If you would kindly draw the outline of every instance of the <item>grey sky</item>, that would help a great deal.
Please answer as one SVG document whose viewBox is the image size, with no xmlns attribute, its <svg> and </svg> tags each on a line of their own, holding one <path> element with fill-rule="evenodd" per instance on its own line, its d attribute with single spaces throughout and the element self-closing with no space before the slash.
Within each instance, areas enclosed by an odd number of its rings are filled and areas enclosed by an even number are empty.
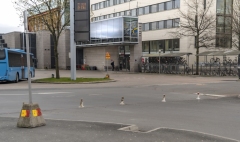
<svg viewBox="0 0 240 142">
<path fill-rule="evenodd" d="M 0 33 L 6 33 L 16 31 L 23 31 L 23 27 L 18 25 L 20 25 L 20 20 L 18 15 L 17 15 L 16 11 L 13 6 L 12 1 L 13 0 L 0 0 L 0 20 L 1 18 L 0 23 Z"/>
</svg>

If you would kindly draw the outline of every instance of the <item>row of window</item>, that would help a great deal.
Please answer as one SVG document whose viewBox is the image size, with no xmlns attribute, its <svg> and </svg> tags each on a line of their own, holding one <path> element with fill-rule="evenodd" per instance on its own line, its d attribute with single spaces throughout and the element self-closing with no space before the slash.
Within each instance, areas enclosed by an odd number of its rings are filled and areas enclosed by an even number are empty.
<svg viewBox="0 0 240 142">
<path fill-rule="evenodd" d="M 112 6 L 120 4 L 127 2 L 129 2 L 132 0 L 108 0 L 104 1 L 94 4 L 91 5 L 91 9 L 94 10 L 96 10 Z M 180 0 L 173 0 L 166 2 L 160 4 L 166 5 L 164 6 L 167 8 L 176 8 L 180 6 Z M 157 3 L 156 5 L 158 5 Z"/>
<path fill-rule="evenodd" d="M 173 1 L 169 1 L 161 3 L 156 4 L 143 7 L 133 9 L 119 12 L 110 14 L 97 17 L 95 17 L 91 20 L 94 21 L 101 20 L 114 17 L 123 16 L 138 16 L 151 13 L 162 12 L 160 11 L 175 9 L 180 7 L 180 0 L 171 0 Z"/>
<path fill-rule="evenodd" d="M 162 29 L 173 28 L 179 27 L 179 25 L 180 19 L 178 18 L 176 19 L 172 19 L 168 20 L 158 21 L 148 23 L 144 23 L 142 27 L 143 27 L 143 31 L 156 30 Z"/>
<path fill-rule="evenodd" d="M 146 52 L 150 54 L 150 52 L 158 52 L 160 48 L 165 54 L 165 51 L 180 51 L 180 39 L 167 39 L 165 40 L 159 40 L 147 41 L 143 41 L 142 44 L 142 51 L 145 52 Z"/>
</svg>

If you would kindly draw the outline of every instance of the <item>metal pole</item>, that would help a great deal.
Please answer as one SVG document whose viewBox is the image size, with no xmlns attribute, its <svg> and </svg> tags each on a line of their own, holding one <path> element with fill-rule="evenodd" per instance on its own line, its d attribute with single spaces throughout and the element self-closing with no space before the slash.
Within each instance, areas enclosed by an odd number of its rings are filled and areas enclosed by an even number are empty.
<svg viewBox="0 0 240 142">
<path fill-rule="evenodd" d="M 27 63 L 28 77 L 28 81 L 29 95 L 29 104 L 32 104 L 32 97 L 31 82 L 30 67 L 30 60 L 29 45 L 28 30 L 27 15 L 27 11 L 24 11 L 24 27 L 26 35 L 26 42 L 27 56 Z"/>
<path fill-rule="evenodd" d="M 159 52 L 159 75 L 160 73 L 160 50 Z"/>
<path fill-rule="evenodd" d="M 71 62 L 71 80 L 76 80 L 76 42 L 74 40 L 74 0 L 70 0 L 70 46 Z"/>
<path fill-rule="evenodd" d="M 107 60 L 107 75 L 108 73 L 108 58 Z"/>
</svg>

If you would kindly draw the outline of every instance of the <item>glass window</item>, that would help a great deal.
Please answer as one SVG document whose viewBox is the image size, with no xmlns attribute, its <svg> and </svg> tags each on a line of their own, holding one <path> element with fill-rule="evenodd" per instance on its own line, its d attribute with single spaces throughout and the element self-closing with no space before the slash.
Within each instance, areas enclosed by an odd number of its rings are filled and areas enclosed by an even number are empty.
<svg viewBox="0 0 240 142">
<path fill-rule="evenodd" d="M 144 7 L 144 14 L 149 14 L 149 9 L 150 11 L 149 6 L 145 6 L 147 7 Z"/>
<path fill-rule="evenodd" d="M 131 12 L 131 16 L 137 16 L 136 9 L 132 9 Z"/>
<path fill-rule="evenodd" d="M 95 6 L 96 10 L 100 9 L 99 8 L 99 6 L 98 2 Z"/>
<path fill-rule="evenodd" d="M 114 4 L 113 0 L 110 0 L 109 6 L 113 6 Z"/>
<path fill-rule="evenodd" d="M 224 16 L 217 16 L 217 33 L 223 33 L 224 31 Z"/>
<path fill-rule="evenodd" d="M 151 5 L 151 13 L 153 13 L 157 12 L 157 5 Z"/>
<path fill-rule="evenodd" d="M 164 11 L 164 3 L 160 3 L 159 5 L 158 3 L 158 11 L 161 12 L 159 11 Z"/>
<path fill-rule="evenodd" d="M 164 21 L 159 21 L 158 24 L 158 29 L 163 29 L 164 27 Z"/>
<path fill-rule="evenodd" d="M 113 14 L 108 14 L 108 18 L 113 18 Z"/>
<path fill-rule="evenodd" d="M 167 20 L 162 21 L 164 22 L 164 28 L 167 28 Z"/>
<path fill-rule="evenodd" d="M 165 52 L 165 40 L 160 40 L 159 39 L 158 44 L 159 49 L 161 49 L 164 54 Z"/>
<path fill-rule="evenodd" d="M 95 10 L 95 5 L 94 3 L 91 7 L 92 10 Z"/>
<path fill-rule="evenodd" d="M 119 4 L 119 0 L 115 0 L 114 4 L 115 2 L 115 5 Z"/>
<path fill-rule="evenodd" d="M 173 8 L 180 8 L 180 0 L 173 0 Z"/>
<path fill-rule="evenodd" d="M 178 39 L 174 39 L 172 40 L 173 44 L 173 51 L 179 51 L 180 49 L 180 40 Z"/>
<path fill-rule="evenodd" d="M 225 33 L 231 33 L 232 19 L 231 17 L 225 17 Z"/>
<path fill-rule="evenodd" d="M 169 40 L 165 40 L 165 51 L 169 51 Z"/>
<path fill-rule="evenodd" d="M 121 12 L 119 12 L 118 11 L 117 16 L 121 16 Z"/>
<path fill-rule="evenodd" d="M 173 8 L 172 3 L 172 1 L 168 1 L 170 2 L 166 2 L 166 10 L 171 10 Z"/>
<path fill-rule="evenodd" d="M 105 7 L 109 7 L 110 3 L 110 2 L 111 1 L 107 0 L 105 2 Z"/>
<path fill-rule="evenodd" d="M 103 16 L 101 16 L 100 15 L 99 20 L 103 20 Z"/>
<path fill-rule="evenodd" d="M 119 0 L 119 4 L 125 3 L 124 2 L 124 0 Z"/>
<path fill-rule="evenodd" d="M 151 28 L 151 30 L 156 30 L 157 28 L 157 22 L 152 22 L 151 24 L 150 22 Z"/>
<path fill-rule="evenodd" d="M 150 41 L 150 52 L 158 52 L 158 47 L 159 49 L 158 45 L 158 41 Z"/>
<path fill-rule="evenodd" d="M 180 19 L 178 18 L 176 19 L 174 19 L 173 22 L 173 27 L 179 27 L 180 21 Z"/>
<path fill-rule="evenodd" d="M 121 16 L 124 16 L 124 11 L 122 11 L 121 14 Z"/>
<path fill-rule="evenodd" d="M 226 0 L 226 14 L 232 14 L 232 13 L 233 8 L 232 10 L 233 5 L 233 1 L 231 0 Z"/>
<path fill-rule="evenodd" d="M 105 3 L 101 2 L 99 4 L 99 9 L 100 9 L 104 8 L 104 4 Z"/>
<path fill-rule="evenodd" d="M 0 58 L 1 60 L 6 58 L 5 51 L 6 50 L 0 49 Z"/>
<path fill-rule="evenodd" d="M 124 11 L 124 15 L 126 16 L 130 16 L 130 11 L 128 10 L 126 11 Z"/>
<path fill-rule="evenodd" d="M 143 15 L 143 8 L 138 8 L 138 15 Z"/>
<path fill-rule="evenodd" d="M 144 31 L 148 31 L 149 29 L 149 23 L 145 23 L 144 26 Z"/>
<path fill-rule="evenodd" d="M 172 21 L 174 20 L 167 20 L 167 28 L 172 28 L 173 26 L 173 22 Z"/>
<path fill-rule="evenodd" d="M 107 15 L 104 15 L 104 19 L 107 19 Z"/>
<path fill-rule="evenodd" d="M 142 44 L 142 51 L 145 52 L 149 52 L 149 41 L 143 41 Z"/>
<path fill-rule="evenodd" d="M 224 0 L 217 0 L 217 14 L 224 14 Z"/>
</svg>

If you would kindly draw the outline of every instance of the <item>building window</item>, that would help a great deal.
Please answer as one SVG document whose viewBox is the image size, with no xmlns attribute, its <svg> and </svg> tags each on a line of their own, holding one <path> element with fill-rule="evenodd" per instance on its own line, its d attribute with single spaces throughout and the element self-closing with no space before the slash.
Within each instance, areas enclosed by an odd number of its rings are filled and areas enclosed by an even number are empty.
<svg viewBox="0 0 240 142">
<path fill-rule="evenodd" d="M 119 4 L 125 3 L 124 2 L 124 0 L 119 0 Z"/>
<path fill-rule="evenodd" d="M 99 8 L 99 4 L 97 4 L 99 3 L 95 4 L 95 9 L 98 10 Z"/>
<path fill-rule="evenodd" d="M 130 11 L 128 10 L 126 11 L 124 11 L 124 15 L 126 16 L 130 16 Z"/>
<path fill-rule="evenodd" d="M 104 2 L 100 2 L 99 5 L 99 9 L 105 8 L 104 7 Z"/>
<path fill-rule="evenodd" d="M 92 10 L 95 10 L 95 5 L 94 3 L 91 7 Z"/>
<path fill-rule="evenodd" d="M 157 28 L 157 22 L 154 22 L 150 23 L 150 30 L 156 30 Z"/>
<path fill-rule="evenodd" d="M 109 6 L 113 6 L 114 5 L 114 1 L 112 0 L 108 1 L 110 2 L 109 5 Z"/>
<path fill-rule="evenodd" d="M 174 20 L 167 20 L 167 28 L 172 28 L 173 26 L 173 22 L 172 21 Z"/>
<path fill-rule="evenodd" d="M 163 29 L 164 27 L 164 21 L 159 21 L 158 24 L 158 29 Z"/>
<path fill-rule="evenodd" d="M 173 8 L 172 1 L 168 1 L 170 2 L 166 2 L 166 10 L 171 10 Z"/>
<path fill-rule="evenodd" d="M 142 51 L 144 52 L 148 52 L 149 54 L 149 50 L 150 44 L 149 46 L 149 41 L 143 41 L 142 44 Z"/>
<path fill-rule="evenodd" d="M 160 3 L 159 5 L 158 3 L 158 10 L 159 12 L 164 11 L 164 3 Z"/>
<path fill-rule="evenodd" d="M 217 16 L 217 33 L 224 33 L 224 16 Z"/>
<path fill-rule="evenodd" d="M 144 14 L 149 14 L 149 9 L 150 11 L 149 6 L 145 6 L 147 7 L 144 7 Z"/>
<path fill-rule="evenodd" d="M 145 23 L 144 26 L 144 31 L 149 31 L 149 23 Z"/>
<path fill-rule="evenodd" d="M 217 0 L 217 14 L 224 14 L 224 6 L 225 8 L 224 0 Z"/>
<path fill-rule="evenodd" d="M 177 19 L 173 19 L 173 27 L 179 27 L 180 23 L 180 19 L 178 17 Z"/>
<path fill-rule="evenodd" d="M 229 15 L 230 14 L 231 15 L 232 14 L 233 6 L 233 0 L 226 0 L 226 14 Z"/>
<path fill-rule="evenodd" d="M 124 16 L 124 11 L 122 11 L 121 14 L 121 16 Z"/>
<path fill-rule="evenodd" d="M 158 41 L 157 40 L 155 41 L 150 41 L 150 52 L 158 52 L 159 47 L 158 46 Z"/>
<path fill-rule="evenodd" d="M 131 16 L 137 16 L 137 10 L 136 9 L 132 9 L 131 12 Z"/>
<path fill-rule="evenodd" d="M 143 15 L 143 8 L 139 8 L 138 11 L 138 15 Z"/>
<path fill-rule="evenodd" d="M 172 1 L 173 5 L 173 8 L 180 8 L 180 0 L 174 0 Z"/>
<path fill-rule="evenodd" d="M 157 5 L 151 5 L 151 13 L 153 13 L 157 12 Z"/>
</svg>

